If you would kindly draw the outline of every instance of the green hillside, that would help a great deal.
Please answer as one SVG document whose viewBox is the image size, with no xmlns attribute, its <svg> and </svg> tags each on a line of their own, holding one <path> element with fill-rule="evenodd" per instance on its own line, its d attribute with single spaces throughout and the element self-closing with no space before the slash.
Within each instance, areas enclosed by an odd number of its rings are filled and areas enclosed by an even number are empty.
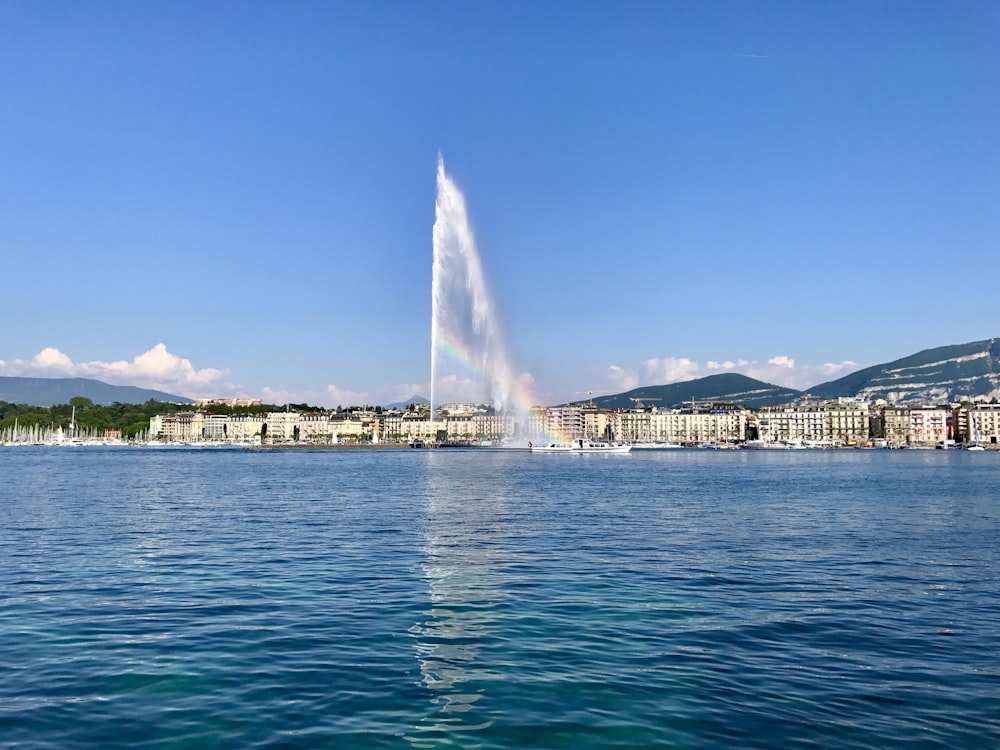
<svg viewBox="0 0 1000 750">
<path fill-rule="evenodd" d="M 868 367 L 838 379 L 815 386 L 808 391 L 819 398 L 859 397 L 899 402 L 953 402 L 967 398 L 994 396 L 1000 388 L 1000 341 L 991 339 L 982 341 L 933 348 L 884 364 Z"/>
<path fill-rule="evenodd" d="M 685 382 L 651 386 L 643 386 L 624 393 L 593 397 L 594 406 L 611 409 L 629 409 L 637 406 L 632 399 L 658 398 L 658 401 L 650 401 L 644 405 L 671 409 L 694 399 L 698 401 L 728 401 L 754 408 L 768 405 L 789 403 L 803 394 L 799 391 L 770 384 L 738 373 L 725 373 Z"/>
</svg>

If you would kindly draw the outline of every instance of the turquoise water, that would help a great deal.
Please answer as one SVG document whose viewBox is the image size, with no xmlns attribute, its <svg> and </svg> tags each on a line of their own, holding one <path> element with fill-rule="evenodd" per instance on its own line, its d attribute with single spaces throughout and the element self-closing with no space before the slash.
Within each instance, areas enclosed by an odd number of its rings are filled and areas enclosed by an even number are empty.
<svg viewBox="0 0 1000 750">
<path fill-rule="evenodd" d="M 663 451 L 620 456 L 548 456 L 502 451 L 274 451 L 9 448 L 0 456 L 0 745 L 7 748 L 438 747 L 483 748 L 1000 747 L 1000 460 L 995 453 L 876 451 Z"/>
</svg>

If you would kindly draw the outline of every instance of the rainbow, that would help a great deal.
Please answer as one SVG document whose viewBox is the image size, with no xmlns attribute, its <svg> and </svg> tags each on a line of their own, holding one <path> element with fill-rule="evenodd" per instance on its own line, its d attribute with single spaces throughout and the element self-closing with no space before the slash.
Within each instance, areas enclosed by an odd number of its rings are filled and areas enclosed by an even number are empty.
<svg viewBox="0 0 1000 750">
<path fill-rule="evenodd" d="M 483 366 L 480 360 L 462 340 L 445 330 L 439 330 L 436 344 L 438 351 L 461 365 L 477 378 L 488 380 L 490 375 Z M 527 415 L 538 405 L 538 399 L 531 387 L 521 379 L 511 376 L 503 379 L 505 384 L 509 389 L 508 406 L 512 406 L 517 413 Z M 572 438 L 560 431 L 545 430 L 546 439 L 558 442 L 567 442 Z"/>
</svg>

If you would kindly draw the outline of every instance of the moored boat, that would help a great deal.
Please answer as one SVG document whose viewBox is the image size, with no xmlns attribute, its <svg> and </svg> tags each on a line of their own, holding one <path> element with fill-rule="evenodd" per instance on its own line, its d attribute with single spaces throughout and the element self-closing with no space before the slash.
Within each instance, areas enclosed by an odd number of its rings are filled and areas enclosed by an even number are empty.
<svg viewBox="0 0 1000 750">
<path fill-rule="evenodd" d="M 591 441 L 585 438 L 579 438 L 566 442 L 554 442 L 543 445 L 535 445 L 528 443 L 531 453 L 572 453 L 576 454 L 587 453 L 605 453 L 622 454 L 629 453 L 632 447 L 631 445 L 621 445 L 600 441 Z"/>
</svg>

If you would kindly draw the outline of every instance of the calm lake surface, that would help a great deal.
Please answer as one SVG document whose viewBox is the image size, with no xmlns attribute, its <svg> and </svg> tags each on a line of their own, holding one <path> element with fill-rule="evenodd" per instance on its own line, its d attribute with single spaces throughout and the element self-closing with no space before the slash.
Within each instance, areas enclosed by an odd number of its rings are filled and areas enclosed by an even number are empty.
<svg viewBox="0 0 1000 750">
<path fill-rule="evenodd" d="M 474 748 L 887 748 L 1000 748 L 1000 455 L 947 451 L 661 451 L 619 456 L 563 456 L 487 450 L 234 451 L 23 447 L 0 449 L 0 744 L 6 748 Z"/>
</svg>

